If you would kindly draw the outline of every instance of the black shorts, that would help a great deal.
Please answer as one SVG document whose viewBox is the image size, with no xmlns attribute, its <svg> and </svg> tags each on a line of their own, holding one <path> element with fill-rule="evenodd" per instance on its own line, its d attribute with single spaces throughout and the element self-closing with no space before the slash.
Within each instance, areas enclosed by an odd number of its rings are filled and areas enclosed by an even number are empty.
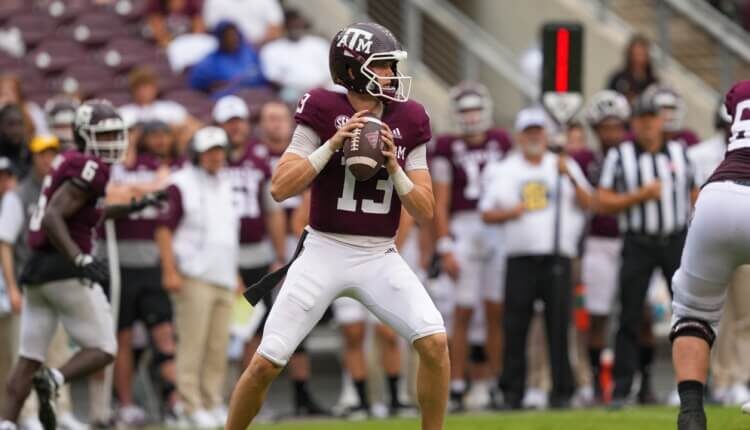
<svg viewBox="0 0 750 430">
<path fill-rule="evenodd" d="M 121 270 L 121 294 L 118 325 L 118 330 L 130 329 L 136 321 L 141 321 L 149 328 L 171 320 L 173 315 L 171 302 L 167 293 L 161 286 L 161 268 L 123 268 Z"/>
</svg>

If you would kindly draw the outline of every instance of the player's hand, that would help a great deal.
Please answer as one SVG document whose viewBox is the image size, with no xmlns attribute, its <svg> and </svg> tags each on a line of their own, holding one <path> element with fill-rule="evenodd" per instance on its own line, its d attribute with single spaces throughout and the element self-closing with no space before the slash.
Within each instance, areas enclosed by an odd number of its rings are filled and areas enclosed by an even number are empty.
<svg viewBox="0 0 750 430">
<path fill-rule="evenodd" d="M 644 200 L 648 200 L 659 199 L 661 196 L 661 181 L 655 180 L 645 185 L 641 189 L 642 194 L 643 192 Z"/>
<path fill-rule="evenodd" d="M 162 275 L 162 284 L 165 290 L 171 293 L 178 293 L 182 290 L 183 281 L 182 277 L 177 270 L 173 269 L 164 269 Z"/>
<path fill-rule="evenodd" d="M 442 256 L 441 261 L 441 267 L 444 272 L 454 281 L 458 279 L 460 272 L 460 267 L 457 260 L 452 252 L 448 252 Z"/>
<path fill-rule="evenodd" d="M 334 151 L 341 149 L 345 140 L 354 136 L 354 130 L 358 128 L 363 128 L 366 122 L 363 116 L 369 111 L 364 110 L 355 113 L 329 140 L 333 146 Z"/>
<path fill-rule="evenodd" d="M 165 189 L 145 194 L 141 199 L 137 201 L 134 199 L 131 203 L 131 211 L 139 211 L 145 208 L 152 206 L 157 206 L 161 204 L 167 200 L 168 195 Z"/>
<path fill-rule="evenodd" d="M 17 287 L 13 287 L 8 289 L 9 295 L 9 299 L 11 308 L 11 312 L 15 314 L 20 314 L 22 306 L 22 295 Z"/>
<path fill-rule="evenodd" d="M 385 156 L 385 165 L 389 173 L 393 173 L 397 171 L 399 167 L 398 161 L 396 155 L 396 147 L 391 129 L 387 124 L 383 123 L 383 127 L 381 129 L 381 137 L 385 146 L 381 153 Z"/>
<path fill-rule="evenodd" d="M 83 278 L 87 279 L 105 288 L 109 286 L 110 279 L 109 268 L 106 262 L 95 258 L 87 254 L 79 254 L 75 259 L 75 264 L 80 270 Z"/>
</svg>

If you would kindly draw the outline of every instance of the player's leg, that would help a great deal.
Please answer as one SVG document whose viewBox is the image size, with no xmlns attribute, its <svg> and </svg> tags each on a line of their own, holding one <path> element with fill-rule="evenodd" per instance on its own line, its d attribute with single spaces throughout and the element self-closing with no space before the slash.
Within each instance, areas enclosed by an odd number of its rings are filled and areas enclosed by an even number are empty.
<svg viewBox="0 0 750 430">
<path fill-rule="evenodd" d="M 482 286 L 484 305 L 484 316 L 486 328 L 485 352 L 489 373 L 492 380 L 496 381 L 500 374 L 502 368 L 503 330 L 502 326 L 506 268 L 506 258 L 505 253 L 498 249 L 489 260 L 484 261 L 482 272 L 483 276 Z M 491 383 L 491 395 L 494 395 L 495 384 Z"/>
<path fill-rule="evenodd" d="M 449 363 L 447 341 L 442 317 L 417 277 L 396 252 L 383 255 L 375 255 L 363 277 L 368 283 L 354 289 L 356 297 L 382 321 L 412 343 L 420 357 L 417 386 L 417 395 L 422 417 L 422 429 L 429 430 L 442 429 L 447 401 L 449 378 Z"/>
<path fill-rule="evenodd" d="M 482 265 L 475 257 L 473 259 L 461 252 L 456 253 L 461 270 L 458 278 L 455 282 L 456 296 L 456 304 L 453 315 L 453 328 L 451 332 L 451 345 L 450 349 L 451 359 L 451 388 L 450 392 L 451 408 L 458 409 L 463 409 L 463 399 L 466 389 L 466 380 L 467 360 L 469 352 L 468 332 L 474 313 L 474 309 L 480 294 L 481 272 Z"/>
<path fill-rule="evenodd" d="M 114 366 L 114 385 L 119 405 L 118 418 L 121 422 L 127 425 L 142 425 L 145 421 L 145 412 L 136 405 L 133 396 L 134 367 L 135 369 L 132 346 L 133 338 L 133 325 L 136 321 L 139 309 L 139 293 L 143 290 L 133 269 L 121 268 L 122 286 L 120 301 L 120 308 L 118 314 L 118 330 L 117 334 L 118 348 Z"/>
<path fill-rule="evenodd" d="M 559 272 L 547 277 L 540 279 L 542 295 L 545 305 L 544 313 L 550 366 L 553 386 L 550 397 L 550 407 L 567 407 L 574 390 L 573 375 L 569 357 L 569 331 L 572 308 L 571 303 L 573 292 L 571 270 L 572 260 L 564 258 L 558 258 L 558 268 Z"/>
<path fill-rule="evenodd" d="M 21 316 L 20 343 L 19 357 L 3 387 L 5 391 L 5 401 L 0 412 L 0 423 L 4 420 L 16 422 L 24 403 L 32 388 L 32 380 L 35 374 L 41 367 L 46 358 L 48 347 L 57 329 L 58 319 L 53 309 L 47 305 L 41 285 L 27 288 L 23 296 Z"/>
<path fill-rule="evenodd" d="M 706 429 L 706 418 L 703 409 L 703 388 L 706 382 L 710 351 L 721 314 L 726 294 L 726 287 L 736 267 L 750 259 L 750 231 L 745 227 L 747 220 L 746 215 L 750 207 L 750 198 L 745 187 L 727 183 L 716 183 L 704 188 L 700 195 L 682 256 L 681 264 L 673 279 L 673 325 L 670 338 L 673 342 L 672 351 L 681 404 L 678 425 L 679 430 Z M 731 201 L 734 205 L 728 206 L 726 201 Z"/>
<path fill-rule="evenodd" d="M 639 336 L 643 315 L 644 304 L 651 277 L 656 265 L 656 259 L 650 246 L 643 246 L 634 240 L 626 239 L 623 246 L 623 258 L 618 277 L 620 310 L 618 331 L 616 335 L 614 372 L 615 386 L 613 394 L 613 407 L 621 407 L 630 393 L 635 372 L 640 361 L 639 348 Z"/>
<path fill-rule="evenodd" d="M 389 411 L 392 416 L 405 416 L 414 414 L 413 408 L 407 405 L 402 404 L 399 398 L 399 388 L 401 380 L 401 369 L 402 361 L 401 357 L 400 340 L 396 332 L 391 328 L 384 324 L 378 323 L 375 328 L 376 337 L 379 344 L 381 355 L 381 361 L 387 380 L 387 386 L 390 399 Z"/>
<path fill-rule="evenodd" d="M 534 302 L 536 295 L 534 280 L 536 276 L 534 272 L 534 264 L 528 258 L 518 257 L 508 259 L 506 276 L 505 311 L 503 318 L 504 342 L 503 370 L 500 380 L 500 385 L 503 390 L 506 404 L 512 408 L 520 408 L 524 393 L 526 374 L 526 355 L 527 341 L 531 319 L 534 313 Z"/>
<path fill-rule="evenodd" d="M 56 310 L 65 329 L 71 338 L 80 348 L 68 362 L 59 368 L 66 381 L 71 381 L 94 373 L 112 362 L 116 353 L 117 345 L 110 305 L 100 286 L 85 286 L 75 279 L 48 284 L 43 287 L 48 298 L 54 301 Z"/>
<path fill-rule="evenodd" d="M 334 317 L 340 326 L 344 344 L 344 366 L 352 380 L 357 394 L 358 404 L 344 413 L 352 418 L 364 419 L 369 415 L 370 407 L 367 389 L 367 367 L 364 347 L 367 311 L 360 303 L 350 297 L 340 297 L 333 302 Z"/>
<path fill-rule="evenodd" d="M 263 339 L 256 353 L 238 381 L 232 394 L 228 419 L 225 429 L 230 430 L 245 430 L 260 410 L 270 385 L 282 370 L 297 347 L 323 315 L 327 307 L 339 293 L 343 272 L 331 270 L 331 262 L 346 261 L 346 251 L 310 234 L 305 242 L 305 249 L 291 266 L 270 313 L 264 329 Z"/>
</svg>

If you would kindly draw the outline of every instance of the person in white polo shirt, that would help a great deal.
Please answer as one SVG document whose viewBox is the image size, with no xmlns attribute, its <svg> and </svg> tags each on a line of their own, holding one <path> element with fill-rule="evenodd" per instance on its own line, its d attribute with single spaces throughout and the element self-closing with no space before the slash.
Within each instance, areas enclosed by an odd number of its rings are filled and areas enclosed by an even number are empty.
<svg viewBox="0 0 750 430">
<path fill-rule="evenodd" d="M 575 161 L 548 151 L 547 120 L 542 109 L 528 108 L 519 112 L 515 124 L 518 150 L 499 163 L 492 164 L 485 173 L 485 189 L 480 201 L 483 222 L 503 225 L 507 261 L 504 326 L 504 366 L 500 382 L 507 406 L 516 409 L 521 407 L 525 387 L 526 367 L 526 340 L 536 300 L 541 299 L 545 305 L 545 320 L 553 383 L 549 404 L 553 407 L 566 407 L 575 388 L 568 353 L 568 328 L 570 324 L 572 293 L 571 259 L 577 255 L 579 242 L 585 222 L 585 209 L 591 204 L 591 187 Z"/>
<path fill-rule="evenodd" d="M 155 235 L 161 258 L 163 286 L 170 292 L 174 306 L 174 325 L 178 340 L 176 351 L 177 390 L 182 406 L 175 412 L 185 417 L 193 428 L 213 428 L 223 426 L 226 420 L 226 409 L 223 398 L 223 390 L 227 366 L 227 353 L 230 334 L 230 324 L 236 288 L 242 288 L 238 270 L 240 218 L 234 206 L 231 180 L 220 172 L 225 167 L 228 138 L 224 130 L 214 126 L 202 128 L 192 138 L 193 163 L 172 175 L 171 184 L 168 188 L 168 208 L 161 217 Z"/>
</svg>

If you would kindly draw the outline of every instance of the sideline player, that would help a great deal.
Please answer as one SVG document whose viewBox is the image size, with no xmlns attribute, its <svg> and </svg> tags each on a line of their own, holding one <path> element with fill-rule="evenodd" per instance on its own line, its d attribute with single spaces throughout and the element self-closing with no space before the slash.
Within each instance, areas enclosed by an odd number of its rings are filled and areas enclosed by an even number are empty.
<svg viewBox="0 0 750 430">
<path fill-rule="evenodd" d="M 600 384 L 601 368 L 601 354 L 606 345 L 608 323 L 618 286 L 617 273 L 621 259 L 622 240 L 619 233 L 617 217 L 611 215 L 595 214 L 590 221 L 589 234 L 585 239 L 584 254 L 582 262 L 582 277 L 585 287 L 585 305 L 590 315 L 590 326 L 588 338 L 588 353 L 592 374 L 594 392 L 597 401 L 602 401 L 604 393 Z M 630 117 L 630 107 L 626 98 L 619 93 L 612 90 L 603 90 L 594 95 L 588 106 L 586 118 L 600 145 L 600 151 L 595 158 L 584 170 L 593 185 L 597 185 L 604 158 L 609 150 L 617 146 L 626 139 L 628 121 Z"/>
<path fill-rule="evenodd" d="M 453 313 L 454 324 L 451 333 L 451 383 L 450 396 L 452 409 L 463 410 L 463 398 L 466 391 L 465 374 L 469 350 L 468 331 L 477 305 L 483 306 L 487 329 L 486 350 L 492 376 L 496 377 L 500 371 L 502 308 L 502 287 L 498 282 L 497 262 L 492 258 L 493 248 L 477 207 L 480 194 L 482 171 L 488 163 L 502 159 L 511 147 L 510 138 L 504 130 L 491 128 L 493 115 L 492 101 L 485 86 L 474 82 L 464 82 L 451 89 L 450 96 L 459 133 L 439 136 L 432 154 L 431 163 L 436 203 L 435 226 L 437 237 L 437 251 L 441 255 L 442 267 L 453 282 L 456 290 L 456 303 Z"/>
<path fill-rule="evenodd" d="M 93 231 L 103 215 L 96 203 L 104 196 L 110 173 L 110 165 L 121 160 L 127 147 L 127 133 L 124 123 L 110 102 L 103 100 L 91 100 L 77 108 L 74 129 L 74 138 L 81 152 L 69 151 L 55 158 L 52 172 L 45 177 L 37 208 L 29 221 L 29 243 L 33 252 L 22 272 L 20 280 L 25 289 L 23 301 L 19 359 L 7 383 L 7 400 L 0 412 L 0 430 L 14 429 L 21 408 L 33 385 L 39 401 L 39 418 L 45 430 L 55 430 L 56 420 L 53 404 L 59 387 L 66 382 L 95 373 L 113 361 L 117 347 L 110 307 L 103 289 L 109 282 L 109 272 L 106 263 L 91 256 Z M 47 349 L 57 327 L 58 319 L 80 350 L 65 364 L 57 369 L 43 367 Z M 105 206 L 104 217 L 118 217 L 159 202 L 155 195 L 148 195 L 130 205 Z"/>
<path fill-rule="evenodd" d="M 227 430 L 244 430 L 259 411 L 271 382 L 280 373 L 297 345 L 321 317 L 330 303 L 340 295 L 355 298 L 414 345 L 421 358 L 417 389 L 423 429 L 442 429 L 447 399 L 449 366 L 447 342 L 442 318 L 419 280 L 394 248 L 394 240 L 402 206 L 420 223 L 428 222 L 433 216 L 434 202 L 426 158 L 426 144 L 431 136 L 429 118 L 421 104 L 408 100 L 411 78 L 400 73 L 396 64 L 407 55 L 390 31 L 375 23 L 357 23 L 340 30 L 333 39 L 330 52 L 331 73 L 334 81 L 348 89 L 346 94 L 314 89 L 301 98 L 296 115 L 298 125 L 291 143 L 271 179 L 274 199 L 281 200 L 300 193 L 311 185 L 310 225 L 301 241 L 302 251 L 292 263 L 266 325 L 261 346 L 235 388 L 231 402 Z M 358 182 L 345 166 L 341 151 L 345 139 L 354 135 L 354 130 L 363 126 L 367 111 L 379 116 L 384 125 L 381 135 L 384 145 L 385 166 L 371 180 Z"/>
<path fill-rule="evenodd" d="M 750 212 L 750 79 L 735 84 L 726 95 L 724 103 L 732 120 L 731 133 L 725 158 L 703 187 L 699 195 L 683 252 L 680 267 L 674 276 L 673 325 L 670 337 L 680 399 L 680 410 L 678 418 L 678 430 L 705 430 L 707 425 L 703 399 L 708 370 L 710 349 L 714 342 L 726 295 L 727 286 L 737 266 L 750 263 L 750 228 L 747 217 Z"/>
</svg>

